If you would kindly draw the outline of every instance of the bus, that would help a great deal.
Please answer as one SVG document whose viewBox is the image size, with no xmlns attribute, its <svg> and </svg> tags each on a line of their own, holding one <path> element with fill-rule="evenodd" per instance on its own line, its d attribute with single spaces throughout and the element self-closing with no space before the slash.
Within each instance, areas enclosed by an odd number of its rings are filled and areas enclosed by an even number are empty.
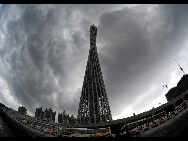
<svg viewBox="0 0 188 141">
<path fill-rule="evenodd" d="M 111 131 L 110 127 L 106 128 L 98 128 L 94 129 L 82 128 L 66 128 L 66 130 L 64 136 L 67 137 L 104 137 L 111 136 Z"/>
</svg>

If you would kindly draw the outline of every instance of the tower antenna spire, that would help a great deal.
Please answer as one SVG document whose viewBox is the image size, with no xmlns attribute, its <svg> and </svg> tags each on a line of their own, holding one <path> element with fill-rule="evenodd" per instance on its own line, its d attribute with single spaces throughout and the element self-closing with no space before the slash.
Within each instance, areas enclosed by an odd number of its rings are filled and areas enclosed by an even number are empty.
<svg viewBox="0 0 188 141">
<path fill-rule="evenodd" d="M 179 64 L 177 60 L 175 59 L 180 68 L 183 72 L 185 75 L 185 73 L 182 68 Z"/>
</svg>

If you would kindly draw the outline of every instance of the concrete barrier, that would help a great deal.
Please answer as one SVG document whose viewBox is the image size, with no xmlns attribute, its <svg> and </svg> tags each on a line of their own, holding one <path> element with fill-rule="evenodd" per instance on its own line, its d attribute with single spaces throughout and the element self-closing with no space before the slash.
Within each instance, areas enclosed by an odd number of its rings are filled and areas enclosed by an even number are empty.
<svg viewBox="0 0 188 141">
<path fill-rule="evenodd" d="M 156 127 L 151 130 L 145 131 L 145 135 L 144 133 L 143 137 L 165 137 L 163 136 L 168 137 L 173 137 L 175 136 L 183 130 L 188 126 L 188 108 L 185 109 L 185 110 L 180 113 L 176 116 L 169 120 L 168 120 L 164 123 L 163 124 Z"/>
</svg>

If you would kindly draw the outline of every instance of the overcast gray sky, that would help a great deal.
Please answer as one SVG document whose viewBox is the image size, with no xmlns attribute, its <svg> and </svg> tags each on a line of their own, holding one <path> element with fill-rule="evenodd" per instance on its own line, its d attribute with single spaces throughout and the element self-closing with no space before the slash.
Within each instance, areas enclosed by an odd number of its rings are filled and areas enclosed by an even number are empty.
<svg viewBox="0 0 188 141">
<path fill-rule="evenodd" d="M 90 45 L 90 39 L 89 28 L 93 23 L 98 27 L 97 42 L 98 53 L 105 85 L 113 119 L 120 119 L 130 116 L 134 113 L 138 114 L 158 106 L 167 102 L 165 95 L 169 90 L 162 86 L 167 84 L 170 89 L 175 86 L 183 74 L 174 59 L 176 58 L 183 69 L 187 74 L 188 68 L 188 57 L 187 53 L 188 49 L 188 5 L 116 5 L 112 4 L 108 5 L 97 5 L 93 4 L 81 5 L 69 5 L 65 4 L 61 5 L 0 5 L 0 102 L 16 110 L 23 105 L 28 109 L 28 114 L 33 116 L 37 107 L 52 108 L 56 113 L 56 122 L 58 113 L 65 110 L 67 114 L 77 116 L 78 107 L 86 68 Z"/>
</svg>

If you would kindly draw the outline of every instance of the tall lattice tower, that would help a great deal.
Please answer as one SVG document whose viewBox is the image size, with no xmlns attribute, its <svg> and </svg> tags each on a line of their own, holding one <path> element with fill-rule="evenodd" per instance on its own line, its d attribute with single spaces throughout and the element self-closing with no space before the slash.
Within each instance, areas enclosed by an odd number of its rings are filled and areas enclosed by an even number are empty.
<svg viewBox="0 0 188 141">
<path fill-rule="evenodd" d="M 94 123 L 104 122 L 113 120 L 112 119 L 112 117 L 108 100 L 106 91 L 102 74 L 99 61 L 96 44 L 97 29 L 96 26 L 92 25 L 91 27 L 90 25 L 90 47 L 88 59 L 86 68 L 85 75 L 82 88 L 79 106 L 77 119 L 79 124 Z"/>
</svg>

